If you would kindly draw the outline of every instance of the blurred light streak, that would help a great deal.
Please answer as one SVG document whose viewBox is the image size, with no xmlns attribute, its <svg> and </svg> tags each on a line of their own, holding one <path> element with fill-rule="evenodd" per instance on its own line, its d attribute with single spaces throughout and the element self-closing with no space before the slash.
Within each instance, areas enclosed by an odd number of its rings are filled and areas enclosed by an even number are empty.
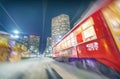
<svg viewBox="0 0 120 79">
<path fill-rule="evenodd" d="M 44 38 L 43 40 L 45 33 L 44 32 L 45 22 L 46 14 L 47 4 L 47 0 L 43 0 L 42 3 L 43 1 L 43 20 L 42 33 L 41 39 L 42 43 L 41 42 L 42 49 L 40 50 L 43 50 L 43 42 Z"/>
<path fill-rule="evenodd" d="M 13 56 L 14 55 L 17 55 L 17 52 L 16 51 L 12 51 Z"/>
<path fill-rule="evenodd" d="M 4 28 L 5 30 L 9 30 L 4 26 L 7 26 L 2 23 L 1 22 L 0 20 L 0 26 Z"/>
<path fill-rule="evenodd" d="M 15 39 L 19 38 L 19 36 L 17 35 L 11 35 L 11 37 Z"/>
<path fill-rule="evenodd" d="M 88 16 L 94 12 L 94 9 L 95 11 L 97 6 L 99 3 L 103 4 L 101 3 L 105 1 L 97 0 L 92 2 L 91 2 L 86 9 L 79 18 L 74 24 L 74 25 L 79 24 L 77 23 L 83 21 L 83 20 Z M 74 19 L 80 15 L 79 9 L 80 11 L 81 7 L 80 7 L 73 18 L 72 19 L 70 23 L 72 23 Z M 80 20 L 81 20 L 82 21 L 80 21 Z"/>
<path fill-rule="evenodd" d="M 9 12 L 8 14 L 8 12 L 2 4 L 1 2 L 0 5 L 0 6 L 8 16 L 10 18 L 17 28 L 18 29 L 20 29 L 18 25 L 15 21 L 10 14 Z"/>
<path fill-rule="evenodd" d="M 17 30 L 12 31 L 16 34 L 19 34 L 19 31 Z"/>
</svg>

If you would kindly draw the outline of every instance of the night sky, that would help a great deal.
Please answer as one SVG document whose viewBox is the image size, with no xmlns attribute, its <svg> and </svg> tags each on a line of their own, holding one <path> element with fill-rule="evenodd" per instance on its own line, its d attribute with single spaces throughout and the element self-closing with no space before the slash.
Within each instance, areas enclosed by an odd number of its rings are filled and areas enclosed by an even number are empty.
<svg viewBox="0 0 120 79">
<path fill-rule="evenodd" d="M 41 36 L 40 37 L 40 51 L 43 51 L 45 49 L 46 43 L 46 38 L 49 36 L 51 36 L 51 22 L 52 18 L 61 14 L 66 14 L 70 16 L 71 29 L 73 26 L 73 25 L 81 15 L 88 7 L 90 3 L 95 1 L 97 0 L 0 0 L 0 31 L 5 31 L 11 33 L 12 33 L 14 29 L 16 29 L 20 31 L 20 34 L 25 35 L 33 34 Z"/>
</svg>

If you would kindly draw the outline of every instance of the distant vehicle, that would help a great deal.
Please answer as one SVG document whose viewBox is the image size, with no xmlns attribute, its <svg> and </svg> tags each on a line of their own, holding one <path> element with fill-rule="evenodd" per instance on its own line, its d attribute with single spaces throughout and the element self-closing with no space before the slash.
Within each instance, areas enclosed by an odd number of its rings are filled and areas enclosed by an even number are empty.
<svg viewBox="0 0 120 79">
<path fill-rule="evenodd" d="M 62 40 L 55 45 L 54 44 L 53 51 L 53 58 L 54 58 L 60 61 L 75 62 L 75 61 L 78 63 L 74 63 L 79 67 L 81 67 L 87 69 L 91 69 L 95 70 L 96 69 L 100 71 L 102 73 L 106 75 L 113 76 L 117 77 L 119 79 L 120 77 L 120 0 L 105 0 L 104 4 L 100 4 L 94 12 L 90 14 L 85 18 L 78 22 L 80 23 L 76 24 L 74 28 L 64 36 Z"/>
</svg>

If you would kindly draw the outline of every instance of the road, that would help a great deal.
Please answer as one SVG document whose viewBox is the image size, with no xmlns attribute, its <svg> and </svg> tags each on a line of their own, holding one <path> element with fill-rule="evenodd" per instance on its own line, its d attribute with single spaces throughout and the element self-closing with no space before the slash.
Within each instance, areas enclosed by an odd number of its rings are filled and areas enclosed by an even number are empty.
<svg viewBox="0 0 120 79">
<path fill-rule="evenodd" d="M 89 71 L 86 71 L 81 69 L 77 69 L 77 68 L 63 63 L 57 62 L 50 58 L 41 57 L 39 58 L 32 58 L 24 60 L 18 61 L 20 62 L 8 63 L 1 63 L 0 66 L 0 79 L 109 79 L 105 77 L 104 76 L 93 73 Z"/>
</svg>

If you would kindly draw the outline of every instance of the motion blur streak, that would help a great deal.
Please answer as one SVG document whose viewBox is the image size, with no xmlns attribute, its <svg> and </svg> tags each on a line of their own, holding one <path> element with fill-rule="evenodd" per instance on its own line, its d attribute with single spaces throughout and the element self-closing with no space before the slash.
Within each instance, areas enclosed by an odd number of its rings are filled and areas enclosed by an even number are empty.
<svg viewBox="0 0 120 79">
<path fill-rule="evenodd" d="M 16 26 L 19 30 L 20 29 L 17 23 L 16 22 L 8 12 L 2 4 L 1 2 L 0 5 L 0 6 L 8 16 Z"/>
<path fill-rule="evenodd" d="M 57 62 L 50 58 L 46 58 L 42 57 L 40 58 L 32 58 L 25 60 L 19 61 L 21 62 L 11 63 L 1 63 L 0 68 L 0 79 L 72 79 L 70 78 L 75 79 L 109 79 L 101 75 L 100 76 L 96 74 L 89 71 L 77 69 L 78 68 L 69 65 Z"/>
</svg>

